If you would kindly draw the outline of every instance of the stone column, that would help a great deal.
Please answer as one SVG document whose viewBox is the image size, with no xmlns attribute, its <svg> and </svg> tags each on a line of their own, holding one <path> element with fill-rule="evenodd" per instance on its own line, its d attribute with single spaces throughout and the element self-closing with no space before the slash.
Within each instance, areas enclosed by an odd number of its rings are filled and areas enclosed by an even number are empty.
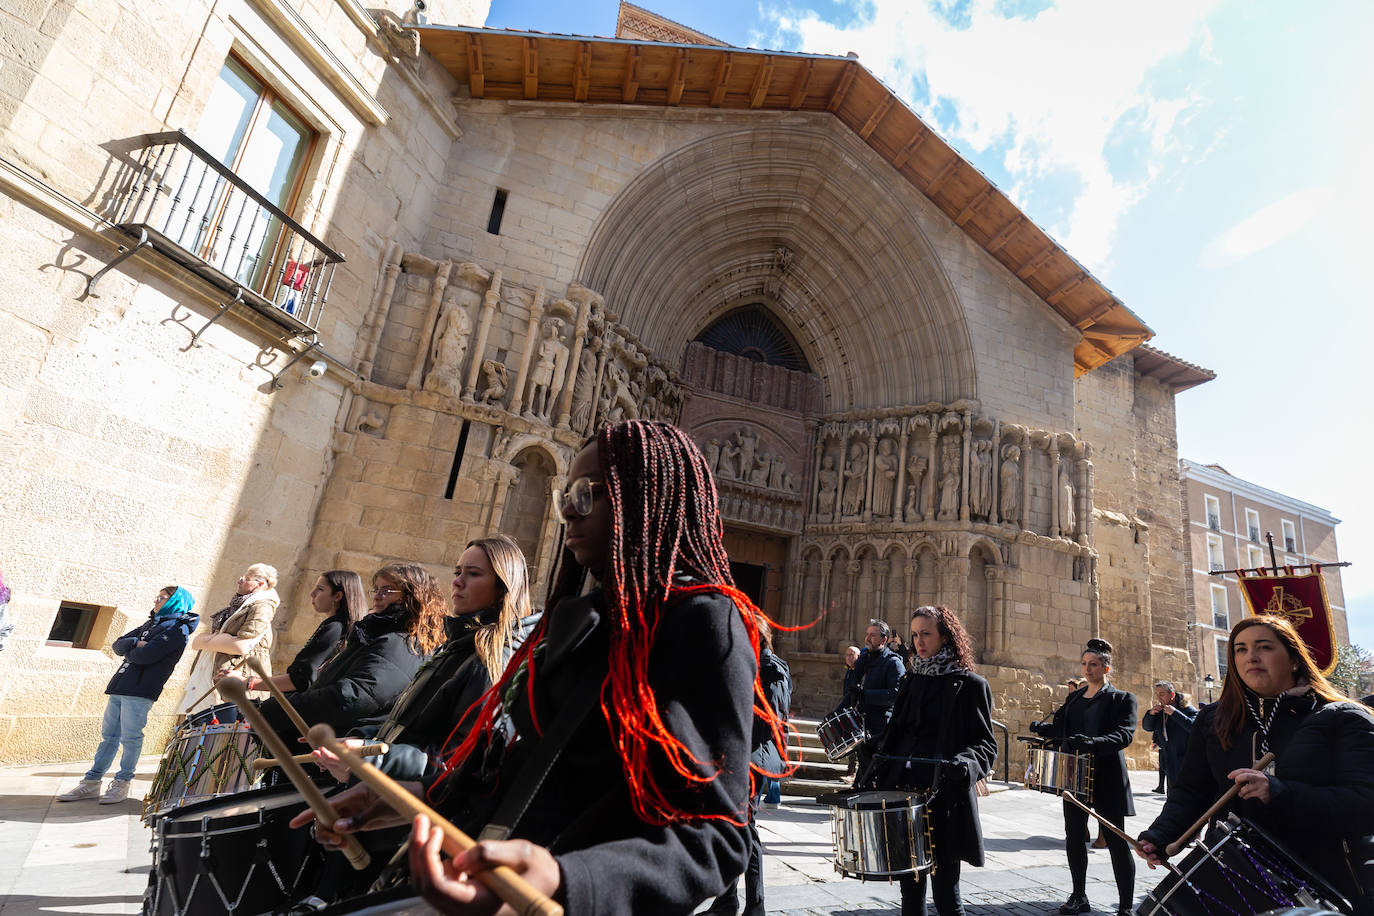
<svg viewBox="0 0 1374 916">
<path fill-rule="evenodd" d="M 908 616 L 917 606 L 916 591 L 919 574 L 919 563 L 915 556 L 911 556 L 906 561 L 904 565 L 905 580 L 906 610 Z"/>
<path fill-rule="evenodd" d="M 568 295 L 578 306 L 573 343 L 569 355 L 567 375 L 564 388 L 558 400 L 557 415 L 557 428 L 568 429 L 570 425 L 570 410 L 588 326 L 588 319 L 593 302 L 599 299 L 596 294 L 577 284 L 570 284 Z"/>
<path fill-rule="evenodd" d="M 782 605 L 781 621 L 789 625 L 804 624 L 804 593 L 806 578 L 809 568 L 809 561 L 798 558 L 787 561 L 790 575 L 786 577 Z M 799 553 L 798 539 L 794 538 L 790 541 L 788 551 L 790 557 Z"/>
<path fill-rule="evenodd" d="M 877 597 L 875 612 L 875 616 L 883 620 L 887 619 L 886 612 L 888 579 L 891 571 L 892 564 L 890 560 L 877 560 L 874 565 L 877 576 L 877 585 L 876 589 Z"/>
<path fill-rule="evenodd" d="M 832 622 L 829 617 L 829 613 L 834 604 L 829 599 L 830 584 L 833 568 L 833 558 L 828 558 L 823 554 L 819 564 L 821 564 L 815 617 L 824 621 L 819 627 L 822 633 L 831 628 Z"/>
<path fill-rule="evenodd" d="M 813 495 L 811 512 L 818 522 L 828 522 L 832 519 L 820 519 L 819 497 L 821 490 L 821 482 L 819 476 L 823 462 L 825 437 L 823 429 L 818 435 L 815 453 L 815 460 L 813 466 Z M 715 474 L 716 468 L 711 468 L 712 474 Z"/>
<path fill-rule="evenodd" d="M 405 386 L 408 391 L 415 391 L 420 387 L 439 315 L 440 308 L 453 266 L 453 260 L 438 261 L 432 282 L 431 291 L 424 319 L 421 325 L 414 363 Z"/>
<path fill-rule="evenodd" d="M 862 568 L 862 563 L 857 559 L 851 559 L 846 567 L 846 573 L 849 578 L 847 591 L 848 595 L 848 606 L 845 611 L 845 618 L 848 633 L 853 633 L 857 624 L 855 614 L 858 604 L 858 590 L 859 578 Z"/>
<path fill-rule="evenodd" d="M 1006 646 L 1004 597 L 999 567 L 984 566 L 985 588 L 988 599 L 988 618 L 986 623 L 987 645 L 984 655 L 984 661 L 1002 657 Z"/>
<path fill-rule="evenodd" d="M 1001 437 L 1000 420 L 995 420 L 992 438 L 990 492 L 989 523 L 995 525 L 1001 524 L 1000 511 L 1000 501 Z"/>
<path fill-rule="evenodd" d="M 503 464 L 497 472 L 497 478 L 493 485 L 493 491 L 491 508 L 489 513 L 487 526 L 489 530 L 499 530 L 503 520 L 504 511 L 508 502 L 510 493 L 519 478 L 519 472 L 512 466 Z"/>
<path fill-rule="evenodd" d="M 369 313 L 369 320 L 363 337 L 366 342 L 359 363 L 358 375 L 364 379 L 370 380 L 371 371 L 373 367 L 382 329 L 389 311 L 400 269 L 401 259 L 404 253 L 403 247 L 397 242 L 389 241 L 383 261 L 383 283 Z"/>
<path fill-rule="evenodd" d="M 899 463 L 893 496 L 893 504 L 890 508 L 894 522 L 906 521 L 903 514 L 905 505 L 907 451 L 909 446 L 909 427 L 907 422 L 903 422 L 899 439 L 898 454 Z"/>
<path fill-rule="evenodd" d="M 527 338 L 522 354 L 513 394 L 508 409 L 513 414 L 518 415 L 521 409 L 533 354 L 541 341 L 540 324 L 544 309 L 545 290 L 541 284 L 537 289 L 531 303 L 527 329 Z"/>
<path fill-rule="evenodd" d="M 865 500 L 863 518 L 864 522 L 871 522 L 873 515 L 873 498 L 874 476 L 877 436 L 877 421 L 873 421 L 868 428 L 867 472 L 865 490 Z"/>
<path fill-rule="evenodd" d="M 1019 528 L 1029 529 L 1030 514 L 1029 510 L 1030 498 L 1030 461 L 1032 439 L 1028 432 L 1022 434 L 1022 442 L 1020 462 L 1021 466 L 1022 498 L 1020 508 Z"/>
<path fill-rule="evenodd" d="M 473 401 L 478 378 L 485 355 L 486 346 L 492 322 L 499 303 L 502 275 L 499 269 L 492 272 L 489 288 L 485 294 L 479 319 L 475 344 L 473 349 L 467 378 L 462 397 L 466 401 Z"/>
<path fill-rule="evenodd" d="M 960 520 L 966 522 L 970 521 L 970 506 L 969 499 L 970 495 L 971 445 L 971 412 L 966 410 L 963 415 L 962 448 L 962 488 L 960 510 Z"/>
<path fill-rule="evenodd" d="M 1059 520 L 1060 489 L 1058 484 L 1060 464 L 1059 443 L 1057 436 L 1051 436 L 1048 445 L 1048 451 L 1050 459 L 1050 470 L 1049 474 L 1051 499 L 1050 504 L 1050 522 L 1048 535 L 1053 538 L 1060 537 Z"/>
<path fill-rule="evenodd" d="M 1093 514 L 1094 466 L 1087 456 L 1090 452 L 1086 443 L 1084 449 L 1085 457 L 1078 460 L 1078 475 L 1080 482 L 1079 500 L 1081 508 L 1079 514 L 1079 543 L 1084 546 L 1091 546 L 1093 533 Z"/>
<path fill-rule="evenodd" d="M 928 484 L 925 488 L 926 495 L 924 518 L 928 520 L 935 520 L 935 497 L 941 470 L 938 452 L 939 438 L 939 416 L 935 414 L 932 418 L 929 435 L 929 462 L 927 472 Z"/>
</svg>

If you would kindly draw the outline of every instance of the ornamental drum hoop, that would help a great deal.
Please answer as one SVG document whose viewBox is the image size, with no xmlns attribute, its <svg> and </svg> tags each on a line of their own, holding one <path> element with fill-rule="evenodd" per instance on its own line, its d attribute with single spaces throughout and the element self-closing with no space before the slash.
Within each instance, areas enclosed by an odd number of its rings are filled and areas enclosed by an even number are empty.
<svg viewBox="0 0 1374 916">
<path fill-rule="evenodd" d="M 856 750 L 868 738 L 861 714 L 854 708 L 844 708 L 833 713 L 824 719 L 817 728 L 817 732 L 829 760 L 836 761 Z"/>
<path fill-rule="evenodd" d="M 249 728 L 247 722 L 237 717 L 233 704 L 227 704 L 229 708 L 217 707 L 199 714 L 197 722 L 188 719 L 174 734 L 166 749 L 144 804 L 143 818 L 150 821 L 179 807 L 246 790 L 258 784 L 262 774 L 252 769 L 251 763 L 261 755 L 261 741 Z"/>
<path fill-rule="evenodd" d="M 1352 913 L 1351 903 L 1255 825 L 1231 814 L 1178 863 L 1178 873 L 1171 872 L 1136 906 L 1136 916 L 1232 916 L 1237 913 L 1252 914 L 1283 908 L 1308 907 Z"/>
<path fill-rule="evenodd" d="M 929 821 L 926 800 L 918 795 L 896 789 L 860 793 L 844 799 L 843 804 L 831 805 L 832 833 L 835 847 L 834 868 L 846 877 L 885 879 L 927 872 L 933 865 L 933 845 L 929 832 Z"/>
<path fill-rule="evenodd" d="M 408 884 L 402 887 L 367 894 L 362 896 L 340 900 L 320 911 L 318 916 L 335 916 L 335 914 L 357 914 L 357 916 L 423 916 L 431 916 L 435 910 L 421 898 L 414 895 L 414 888 Z"/>
<path fill-rule="evenodd" d="M 146 916 L 202 916 L 225 913 L 253 914 L 282 911 L 314 889 L 325 854 L 308 830 L 292 830 L 287 822 L 307 805 L 292 786 L 278 786 L 210 800 L 171 811 L 157 821 L 154 832 L 154 863 L 143 911 Z"/>
<path fill-rule="evenodd" d="M 1024 781 L 1027 788 L 1051 794 L 1058 795 L 1067 790 L 1087 804 L 1092 804 L 1093 772 L 1091 755 L 1070 753 L 1034 747 L 1028 750 L 1028 762 Z"/>
</svg>

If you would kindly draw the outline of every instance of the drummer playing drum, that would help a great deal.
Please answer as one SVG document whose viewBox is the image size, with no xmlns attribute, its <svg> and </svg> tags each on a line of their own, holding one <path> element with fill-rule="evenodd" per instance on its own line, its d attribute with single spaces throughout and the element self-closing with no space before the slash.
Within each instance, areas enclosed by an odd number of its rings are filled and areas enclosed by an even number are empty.
<svg viewBox="0 0 1374 916">
<path fill-rule="evenodd" d="M 1374 718 L 1368 709 L 1340 695 L 1324 677 L 1295 629 L 1284 617 L 1261 615 L 1243 619 L 1232 628 L 1227 650 L 1227 670 L 1220 701 L 1199 711 L 1177 782 L 1172 784 L 1162 813 L 1141 836 L 1140 854 L 1154 866 L 1162 862 L 1165 845 L 1178 839 L 1232 784 L 1240 787 L 1230 810 L 1265 831 L 1356 904 L 1355 913 L 1374 913 Z M 1254 762 L 1271 751 L 1277 760 L 1264 770 L 1254 769 Z"/>
</svg>

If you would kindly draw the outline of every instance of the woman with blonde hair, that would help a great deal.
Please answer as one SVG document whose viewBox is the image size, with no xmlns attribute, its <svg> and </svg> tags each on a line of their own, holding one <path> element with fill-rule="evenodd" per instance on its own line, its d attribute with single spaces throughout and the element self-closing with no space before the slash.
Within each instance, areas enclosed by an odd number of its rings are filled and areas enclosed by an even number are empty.
<svg viewBox="0 0 1374 916">
<path fill-rule="evenodd" d="M 258 657 L 270 673 L 274 615 L 281 601 L 276 591 L 277 570 L 268 564 L 254 563 L 237 580 L 235 594 L 227 605 L 209 618 L 210 628 L 194 635 L 188 648 L 199 650 L 177 711 L 186 715 L 219 701 L 213 685 L 232 670 L 240 667 L 247 656 Z"/>
</svg>

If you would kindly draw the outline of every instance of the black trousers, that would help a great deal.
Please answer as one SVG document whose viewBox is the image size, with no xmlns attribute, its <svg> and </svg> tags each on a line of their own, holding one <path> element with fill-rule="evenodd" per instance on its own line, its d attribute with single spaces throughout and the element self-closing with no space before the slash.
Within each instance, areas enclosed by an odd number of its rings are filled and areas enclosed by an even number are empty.
<svg viewBox="0 0 1374 916">
<path fill-rule="evenodd" d="M 756 815 L 759 796 L 750 799 L 747 833 L 749 845 L 748 854 L 744 875 L 745 890 L 743 916 L 765 916 L 764 892 L 762 866 L 763 851 L 761 841 L 756 826 Z M 735 913 L 739 879 L 737 877 L 707 912 Z"/>
<path fill-rule="evenodd" d="M 1063 804 L 1066 850 L 1074 894 L 1085 894 L 1088 850 L 1083 838 L 1087 829 L 1088 813 L 1065 799 Z M 1104 828 L 1104 835 L 1111 858 L 1119 899 L 1119 907 L 1130 911 L 1134 903 L 1135 862 L 1132 851 L 1124 838 Z M 1124 805 L 1103 805 L 1098 806 L 1096 810 L 1119 828 L 1124 828 Z"/>
<path fill-rule="evenodd" d="M 935 848 L 935 868 L 930 872 L 916 876 L 903 876 L 899 879 L 901 891 L 901 916 L 927 916 L 926 897 L 927 884 L 931 884 L 933 891 L 933 900 L 938 916 L 963 916 L 964 912 L 959 887 L 961 863 L 957 854 L 937 838 Z"/>
</svg>

